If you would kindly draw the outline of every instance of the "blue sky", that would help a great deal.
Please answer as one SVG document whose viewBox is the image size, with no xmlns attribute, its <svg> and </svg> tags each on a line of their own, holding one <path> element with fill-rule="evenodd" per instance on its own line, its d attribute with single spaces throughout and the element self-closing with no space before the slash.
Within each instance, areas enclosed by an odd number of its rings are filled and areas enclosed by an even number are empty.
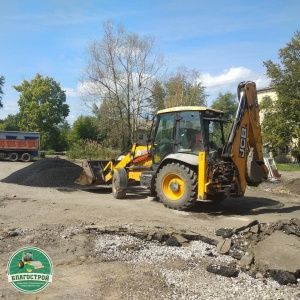
<svg viewBox="0 0 300 300">
<path fill-rule="evenodd" d="M 4 119 L 9 114 L 15 114 L 18 110 L 19 94 L 11 86 L 21 84 L 24 79 L 31 80 L 37 73 L 54 78 L 67 93 L 67 102 L 70 106 L 71 112 L 67 119 L 71 124 L 79 115 L 88 113 L 88 109 L 82 104 L 77 90 L 80 73 L 86 65 L 85 48 L 90 41 L 100 39 L 102 35 L 101 24 L 108 20 L 124 25 L 127 31 L 155 37 L 169 66 L 169 70 L 174 70 L 181 65 L 191 69 L 197 69 L 202 75 L 206 91 L 210 95 L 208 105 L 218 93 L 229 91 L 235 93 L 237 84 L 241 81 L 248 80 L 256 81 L 259 89 L 268 85 L 263 62 L 269 59 L 277 63 L 279 49 L 284 47 L 291 39 L 296 31 L 300 29 L 300 0 L 255 0 L 251 1 L 237 0 L 187 0 L 183 1 L 153 0 L 97 0 L 2 0 L 0 4 L 0 75 L 5 76 L 4 96 L 2 100 L 4 108 L 0 110 L 0 119 Z"/>
</svg>

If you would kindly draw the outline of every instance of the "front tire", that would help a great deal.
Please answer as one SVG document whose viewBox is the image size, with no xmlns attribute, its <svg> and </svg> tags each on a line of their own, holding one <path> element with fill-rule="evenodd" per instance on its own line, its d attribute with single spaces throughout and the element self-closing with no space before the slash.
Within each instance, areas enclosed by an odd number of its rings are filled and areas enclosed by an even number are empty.
<svg viewBox="0 0 300 300">
<path fill-rule="evenodd" d="M 18 263 L 18 267 L 21 269 L 23 269 L 24 265 L 24 263 L 21 259 Z"/>
<path fill-rule="evenodd" d="M 157 176 L 156 183 L 156 189 L 158 196 L 160 200 L 166 207 L 179 210 L 186 210 L 194 206 L 197 200 L 197 178 L 196 174 L 192 169 L 185 165 L 182 165 L 178 163 L 172 163 L 164 166 L 159 172 Z"/>
<path fill-rule="evenodd" d="M 127 173 L 125 169 L 123 168 L 117 168 L 113 175 L 112 182 L 112 190 L 113 196 L 117 199 L 122 199 L 126 196 L 126 192 L 128 183 Z"/>
</svg>

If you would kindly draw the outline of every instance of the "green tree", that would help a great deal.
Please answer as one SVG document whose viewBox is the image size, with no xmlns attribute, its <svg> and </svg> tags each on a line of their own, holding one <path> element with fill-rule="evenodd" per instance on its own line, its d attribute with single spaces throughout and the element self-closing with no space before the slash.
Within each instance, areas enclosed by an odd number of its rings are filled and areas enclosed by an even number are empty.
<svg viewBox="0 0 300 300">
<path fill-rule="evenodd" d="M 129 145 L 131 141 L 130 138 L 129 128 L 125 122 L 120 119 L 119 109 L 114 105 L 114 101 L 110 99 L 104 99 L 101 103 L 100 107 L 95 105 L 93 111 L 97 119 L 98 135 L 98 141 L 107 147 L 111 147 L 121 149 L 126 149 L 125 145 Z"/>
<path fill-rule="evenodd" d="M 168 107 L 181 106 L 206 106 L 206 99 L 205 88 L 200 80 L 199 82 L 200 74 L 195 70 L 189 70 L 184 67 L 179 67 L 175 75 L 171 75 L 165 82 L 155 81 L 151 89 L 151 95 L 149 98 L 149 105 L 155 113 L 158 110 Z"/>
<path fill-rule="evenodd" d="M 0 76 L 0 108 L 3 108 L 2 99 L 4 94 L 3 89 L 3 85 L 4 87 L 5 80 L 4 76 Z"/>
<path fill-rule="evenodd" d="M 194 105 L 199 106 L 206 105 L 206 100 L 205 87 L 203 86 L 201 81 L 199 81 L 200 75 L 196 70 L 189 70 L 183 67 L 180 67 L 175 75 L 169 78 L 165 84 L 166 94 L 166 98 L 165 103 L 167 107 L 179 106 L 190 105 Z"/>
<path fill-rule="evenodd" d="M 156 80 L 151 88 L 151 94 L 149 98 L 148 99 L 151 110 L 155 113 L 157 111 L 165 108 L 165 104 L 166 96 L 167 94 L 164 86 L 163 83 L 157 80 Z"/>
<path fill-rule="evenodd" d="M 224 112 L 224 117 L 230 120 L 234 117 L 238 106 L 237 96 L 234 94 L 230 92 L 226 92 L 225 94 L 221 93 L 219 93 L 217 98 L 214 100 L 211 106 L 214 109 L 220 110 Z"/>
<path fill-rule="evenodd" d="M 59 133 L 59 137 L 57 145 L 60 150 L 60 151 L 64 151 L 69 150 L 70 147 L 72 143 L 71 132 L 71 127 L 68 121 L 64 120 L 63 122 L 58 125 Z"/>
<path fill-rule="evenodd" d="M 73 123 L 72 130 L 72 138 L 75 140 L 92 140 L 97 141 L 98 139 L 98 133 L 97 118 L 93 116 L 79 116 L 75 122 Z"/>
<path fill-rule="evenodd" d="M 18 131 L 20 130 L 20 126 L 19 125 L 22 118 L 22 115 L 19 113 L 18 113 L 14 115 L 9 114 L 3 121 L 2 130 L 11 131 Z"/>
<path fill-rule="evenodd" d="M 290 129 L 289 122 L 278 108 L 278 102 L 276 101 L 274 102 L 269 96 L 265 96 L 262 100 L 260 104 L 260 109 L 264 114 L 264 118 L 262 122 L 263 137 L 264 143 L 267 147 L 273 154 L 275 156 L 282 152 L 284 153 L 288 151 L 291 140 Z"/>
<path fill-rule="evenodd" d="M 20 129 L 26 131 L 36 131 L 42 133 L 42 149 L 48 150 L 51 149 L 58 151 L 60 146 L 58 142 L 59 141 L 58 136 L 60 134 L 59 125 L 64 122 L 69 113 L 69 107 L 66 103 L 66 93 L 61 89 L 60 84 L 56 82 L 53 78 L 48 77 L 44 77 L 38 74 L 30 81 L 24 80 L 22 84 L 14 87 L 17 91 L 21 93 L 18 103 L 22 117 L 20 121 Z"/>
<path fill-rule="evenodd" d="M 224 118 L 228 120 L 228 121 L 232 121 L 235 116 L 236 111 L 238 106 L 237 96 L 234 94 L 230 92 L 226 92 L 225 94 L 221 93 L 219 93 L 217 98 L 214 100 L 211 106 L 214 109 L 220 110 L 224 112 Z M 231 122 L 224 124 L 224 131 L 225 137 L 227 136 L 231 127 Z M 221 137 L 222 136 L 218 137 L 221 138 Z"/>
<path fill-rule="evenodd" d="M 270 60 L 263 63 L 267 69 L 267 75 L 271 80 L 271 85 L 275 88 L 278 99 L 273 102 L 266 98 L 261 105 L 261 108 L 264 109 L 265 117 L 262 123 L 264 142 L 268 144 L 270 149 L 274 152 L 290 150 L 293 148 L 298 148 L 299 144 L 293 144 L 293 139 L 299 139 L 300 135 L 300 58 L 300 31 L 297 31 L 289 43 L 287 43 L 285 47 L 279 50 L 279 63 L 275 63 Z"/>
</svg>

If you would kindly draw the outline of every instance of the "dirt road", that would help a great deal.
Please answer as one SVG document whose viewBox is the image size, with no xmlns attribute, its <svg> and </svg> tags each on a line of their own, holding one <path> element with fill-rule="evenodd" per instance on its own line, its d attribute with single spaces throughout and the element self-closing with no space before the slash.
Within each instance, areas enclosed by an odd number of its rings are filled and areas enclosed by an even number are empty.
<svg viewBox="0 0 300 300">
<path fill-rule="evenodd" d="M 220 240 L 215 234 L 216 229 L 223 227 L 230 228 L 238 228 L 256 219 L 259 223 L 269 223 L 285 219 L 300 218 L 300 197 L 295 193 L 288 194 L 284 189 L 271 192 L 280 185 L 269 184 L 256 188 L 249 188 L 244 199 L 228 199 L 218 206 L 207 203 L 200 203 L 190 212 L 180 212 L 164 208 L 162 204 L 154 200 L 148 192 L 138 187 L 131 188 L 126 198 L 122 200 L 113 199 L 110 188 L 99 188 L 79 190 L 32 187 L 0 182 L 0 235 L 0 258 L 0 298 L 7 299 L 151 299 L 217 299 L 229 299 L 225 289 L 230 290 L 231 296 L 240 299 L 244 299 L 241 289 L 247 294 L 249 299 L 285 299 L 285 295 L 294 295 L 295 299 L 300 299 L 299 285 L 282 287 L 271 281 L 267 283 L 258 279 L 254 279 L 241 272 L 237 279 L 225 278 L 205 272 L 205 265 L 216 260 L 233 263 L 228 256 L 219 255 L 211 245 L 194 243 L 192 246 L 176 248 L 138 240 L 132 237 L 119 235 L 100 235 L 86 228 L 95 226 L 117 228 L 128 228 L 145 232 L 160 230 L 167 232 L 183 231 L 196 232 L 210 238 Z M 18 291 L 7 282 L 6 265 L 13 252 L 24 246 L 33 246 L 44 250 L 51 258 L 54 265 L 54 281 L 44 290 L 34 295 L 24 294 Z M 27 164 L 1 161 L 0 166 L 0 180 L 23 167 Z M 300 172 L 291 174 L 283 173 L 283 181 L 299 178 Z M 150 260 L 151 252 L 164 259 Z M 200 248 L 205 250 L 203 256 L 199 257 Z M 195 247 L 195 251 L 188 256 L 191 247 Z M 255 285 L 262 293 L 252 290 Z M 299 255 L 295 260 L 300 266 Z M 3 234 L 14 231 L 13 235 Z M 153 249 L 146 253 L 146 249 Z"/>
</svg>

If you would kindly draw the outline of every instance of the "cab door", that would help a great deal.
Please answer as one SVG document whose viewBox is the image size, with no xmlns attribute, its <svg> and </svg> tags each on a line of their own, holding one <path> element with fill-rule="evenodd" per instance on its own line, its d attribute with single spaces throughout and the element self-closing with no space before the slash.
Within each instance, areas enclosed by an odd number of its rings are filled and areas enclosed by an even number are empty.
<svg viewBox="0 0 300 300">
<path fill-rule="evenodd" d="M 152 154 L 153 164 L 158 164 L 169 154 L 174 153 L 174 134 L 175 122 L 174 113 L 167 113 L 158 116 L 157 125 L 152 144 Z"/>
</svg>

